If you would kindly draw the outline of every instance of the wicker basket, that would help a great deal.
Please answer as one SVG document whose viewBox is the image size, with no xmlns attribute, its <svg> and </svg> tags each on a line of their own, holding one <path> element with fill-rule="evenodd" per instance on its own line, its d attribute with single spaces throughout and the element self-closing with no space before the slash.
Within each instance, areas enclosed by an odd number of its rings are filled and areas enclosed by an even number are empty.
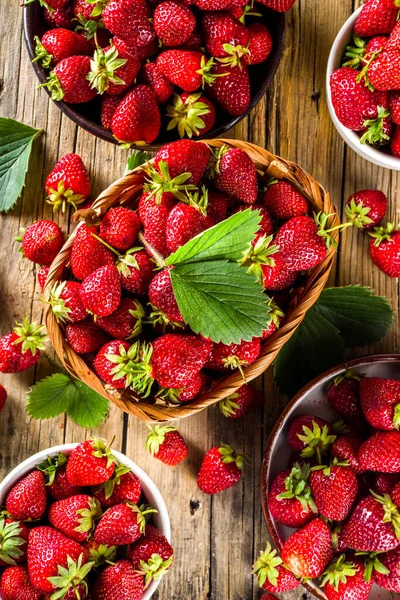
<svg viewBox="0 0 400 600">
<path fill-rule="evenodd" d="M 233 393 L 243 382 L 241 374 L 237 371 L 220 379 L 212 389 L 188 404 L 166 406 L 151 399 L 142 400 L 129 390 L 120 392 L 103 383 L 80 356 L 75 353 L 65 340 L 63 328 L 56 320 L 49 306 L 46 307 L 45 320 L 49 335 L 56 352 L 67 371 L 73 376 L 83 381 L 97 392 L 111 401 L 126 413 L 131 414 L 144 421 L 157 421 L 162 422 L 191 416 Z M 298 289 L 285 315 L 284 325 L 263 344 L 261 352 L 256 362 L 244 369 L 246 380 L 250 381 L 263 373 L 271 364 L 286 341 L 291 337 L 310 307 L 315 303 L 326 283 L 334 260 L 335 250 L 332 246 L 323 262 L 312 270 L 302 287 Z M 218 139 L 206 141 L 210 147 L 218 148 L 224 145 L 244 149 L 254 162 L 259 173 L 268 178 L 284 179 L 293 184 L 309 201 L 314 210 L 332 214 L 332 226 L 338 225 L 339 221 L 329 194 L 308 174 L 297 165 L 273 155 L 264 149 L 242 141 Z M 98 224 L 109 208 L 117 204 L 135 206 L 144 181 L 144 172 L 141 166 L 115 182 L 99 196 L 90 209 L 78 211 L 73 217 L 78 221 L 86 221 L 88 225 Z M 71 248 L 76 234 L 76 229 L 63 247 L 51 266 L 45 289 L 46 296 L 55 283 L 60 280 L 69 264 Z M 333 231 L 334 239 L 338 239 L 338 231 Z"/>
</svg>

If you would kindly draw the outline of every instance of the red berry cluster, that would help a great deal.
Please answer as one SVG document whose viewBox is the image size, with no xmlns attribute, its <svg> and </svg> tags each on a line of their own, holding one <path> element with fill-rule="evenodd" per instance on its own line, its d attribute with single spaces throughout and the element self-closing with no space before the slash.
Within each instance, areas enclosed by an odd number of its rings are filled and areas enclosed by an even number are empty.
<svg viewBox="0 0 400 600">
<path fill-rule="evenodd" d="M 93 439 L 81 443 L 72 452 L 69 457 L 61 453 L 47 459 L 12 487 L 6 498 L 6 509 L 0 516 L 0 593 L 2 600 L 38 600 L 56 598 L 88 600 L 119 600 L 123 597 L 140 600 L 146 588 L 153 579 L 157 580 L 171 567 L 174 556 L 173 549 L 161 531 L 147 522 L 156 511 L 145 503 L 140 480 L 128 468 L 117 462 L 105 440 Z"/>
<path fill-rule="evenodd" d="M 288 469 L 277 474 L 269 486 L 267 501 L 270 514 L 276 522 L 296 530 L 284 542 L 280 557 L 269 545 L 253 567 L 263 588 L 270 592 L 281 592 L 296 588 L 301 578 L 310 579 L 320 578 L 324 593 L 329 600 L 354 597 L 358 600 L 367 600 L 373 583 L 395 593 L 400 593 L 400 431 L 400 381 L 375 377 L 360 377 L 351 370 L 334 380 L 327 392 L 327 399 L 331 407 L 343 420 L 333 424 L 319 417 L 308 414 L 294 417 L 288 425 L 287 441 L 293 453 L 291 464 Z"/>
<path fill-rule="evenodd" d="M 399 8 L 396 2 L 384 0 L 366 0 L 355 23 L 354 30 L 354 45 L 347 47 L 342 67 L 334 71 L 331 77 L 332 102 L 337 117 L 344 126 L 360 133 L 360 142 L 383 147 L 394 156 L 400 157 L 400 24 L 398 20 Z"/>
<path fill-rule="evenodd" d="M 36 41 L 36 61 L 40 61 L 43 67 L 51 69 L 47 84 L 53 99 L 75 104 L 91 102 L 99 93 L 102 97 L 101 122 L 104 128 L 111 131 L 115 138 L 125 144 L 141 142 L 153 143 L 159 135 L 164 117 L 169 118 L 166 130 L 176 127 L 181 137 L 204 135 L 213 127 L 216 119 L 216 104 L 229 115 L 238 116 L 247 111 L 251 98 L 249 67 L 265 62 L 273 47 L 273 39 L 268 29 L 261 21 L 261 15 L 253 5 L 246 6 L 246 0 L 79 0 L 39 0 L 45 8 L 45 19 L 52 28 Z M 261 4 L 280 12 L 288 10 L 295 0 L 260 0 Z M 247 27 L 243 22 L 247 16 L 254 21 Z"/>
</svg>

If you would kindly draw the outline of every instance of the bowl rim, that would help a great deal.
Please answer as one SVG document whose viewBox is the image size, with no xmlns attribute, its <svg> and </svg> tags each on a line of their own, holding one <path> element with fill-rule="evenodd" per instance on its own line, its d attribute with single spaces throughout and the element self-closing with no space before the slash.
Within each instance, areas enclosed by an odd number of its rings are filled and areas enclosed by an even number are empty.
<svg viewBox="0 0 400 600">
<path fill-rule="evenodd" d="M 284 408 L 275 423 L 265 445 L 260 473 L 260 485 L 262 509 L 267 528 L 273 544 L 277 549 L 279 553 L 282 548 L 281 540 L 275 529 L 273 522 L 268 510 L 267 495 L 269 484 L 270 463 L 272 448 L 283 429 L 288 415 L 296 405 L 301 403 L 303 396 L 311 391 L 325 381 L 349 369 L 360 367 L 374 363 L 400 363 L 400 354 L 390 353 L 385 354 L 378 354 L 368 355 L 350 360 L 323 372 L 302 388 L 288 403 Z M 326 596 L 321 591 L 317 585 L 311 582 L 303 582 L 302 585 L 316 597 L 320 600 L 326 600 Z"/>
<path fill-rule="evenodd" d="M 252 96 L 248 107 L 245 112 L 237 116 L 232 116 L 226 124 L 214 127 L 204 134 L 191 139 L 200 140 L 217 137 L 228 132 L 234 127 L 252 111 L 266 93 L 274 78 L 282 58 L 285 36 L 285 14 L 276 11 L 277 26 L 275 47 L 273 56 L 268 58 L 269 68 L 262 85 L 256 94 Z M 95 136 L 119 146 L 121 145 L 114 137 L 111 132 L 105 129 L 99 124 L 79 114 L 73 107 L 78 105 L 71 105 L 64 102 L 52 100 L 50 92 L 47 88 L 44 88 L 49 97 L 66 116 L 71 119 L 74 123 Z M 35 56 L 35 50 L 34 33 L 31 29 L 31 18 L 32 12 L 35 8 L 33 4 L 24 5 L 23 14 L 23 24 L 25 43 L 30 61 L 38 79 L 41 85 L 47 81 L 46 73 L 37 62 L 31 63 Z M 131 144 L 131 149 L 155 151 L 175 139 L 162 142 L 154 142 L 150 144 Z"/>
<path fill-rule="evenodd" d="M 171 526 L 168 511 L 164 500 L 159 489 L 147 473 L 135 462 L 127 456 L 113 449 L 113 453 L 120 463 L 129 466 L 131 470 L 140 480 L 146 496 L 151 496 L 152 505 L 159 511 L 157 516 L 160 524 L 159 528 L 170 543 L 171 541 Z M 44 460 L 49 456 L 53 456 L 61 452 L 69 455 L 79 444 L 77 443 L 67 443 L 50 447 L 32 455 L 14 467 L 0 483 L 0 505 L 4 504 L 6 495 L 13 484 L 24 476 L 38 464 Z M 162 580 L 162 576 L 158 581 L 153 580 L 144 593 L 142 600 L 150 600 Z"/>
<path fill-rule="evenodd" d="M 359 137 L 355 131 L 347 128 L 341 123 L 337 117 L 333 107 L 330 85 L 330 77 L 334 70 L 340 66 L 339 60 L 343 56 L 347 41 L 353 29 L 354 24 L 362 8 L 362 6 L 353 12 L 343 25 L 336 36 L 331 48 L 327 62 L 326 75 L 326 99 L 330 116 L 336 129 L 346 144 L 360 156 L 365 159 L 381 167 L 393 170 L 400 170 L 400 158 L 395 157 L 384 152 L 367 144 L 361 145 Z"/>
</svg>

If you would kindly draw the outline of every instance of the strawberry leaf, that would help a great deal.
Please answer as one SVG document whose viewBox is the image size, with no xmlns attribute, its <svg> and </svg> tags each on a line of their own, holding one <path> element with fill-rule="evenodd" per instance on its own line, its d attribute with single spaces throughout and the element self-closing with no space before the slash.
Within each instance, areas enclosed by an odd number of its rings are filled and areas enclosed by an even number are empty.
<svg viewBox="0 0 400 600">
<path fill-rule="evenodd" d="M 0 212 L 6 211 L 13 207 L 21 195 L 25 183 L 25 179 L 28 168 L 33 141 L 41 132 L 41 130 L 35 129 L 12 119 L 0 117 Z"/>
<path fill-rule="evenodd" d="M 108 412 L 109 406 L 109 401 L 97 393 L 88 386 L 82 382 L 75 379 L 71 381 L 78 393 L 73 398 L 68 407 L 67 412 L 68 416 L 76 423 L 82 427 L 91 429 L 104 422 Z"/>
<path fill-rule="evenodd" d="M 125 170 L 125 175 L 129 173 L 149 160 L 149 156 L 147 152 L 141 151 L 138 150 L 128 157 Z"/>
</svg>

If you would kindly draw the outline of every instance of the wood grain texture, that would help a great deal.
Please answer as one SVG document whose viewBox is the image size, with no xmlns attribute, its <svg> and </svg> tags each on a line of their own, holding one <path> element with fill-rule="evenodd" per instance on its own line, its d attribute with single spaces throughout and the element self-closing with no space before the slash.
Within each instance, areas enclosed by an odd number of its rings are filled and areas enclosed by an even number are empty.
<svg viewBox="0 0 400 600">
<path fill-rule="evenodd" d="M 259 415 L 251 415 L 239 422 L 226 421 L 215 407 L 183 422 L 179 427 L 190 447 L 190 459 L 175 469 L 166 468 L 143 450 L 146 426 L 112 408 L 106 424 L 95 433 L 106 437 L 116 436 L 115 447 L 127 453 L 145 469 L 162 491 L 170 509 L 176 558 L 175 566 L 159 587 L 154 600 L 258 600 L 261 594 L 251 573 L 251 565 L 266 541 L 266 530 L 262 519 L 259 486 L 259 472 L 265 440 L 285 401 L 276 394 L 270 371 L 256 384 L 264 392 L 266 401 L 261 421 Z M 395 204 L 400 182 L 399 176 L 365 162 L 344 146 L 329 117 L 325 101 L 325 68 L 330 46 L 339 28 L 355 7 L 351 0 L 336 2 L 298 0 L 286 20 L 286 40 L 283 58 L 275 79 L 265 98 L 229 136 L 251 141 L 297 163 L 311 173 L 331 194 L 340 210 L 348 196 L 358 189 L 373 187 L 381 188 L 391 198 L 390 217 L 399 221 L 400 203 Z M 94 196 L 123 173 L 127 152 L 81 131 L 64 117 L 43 91 L 36 90 L 36 81 L 25 51 L 19 3 L 2 1 L 0 5 L 0 57 L 0 113 L 43 129 L 47 132 L 36 141 L 23 197 L 9 214 L 0 216 L 0 335 L 8 333 L 15 319 L 26 315 L 40 322 L 43 313 L 35 267 L 21 257 L 14 239 L 20 229 L 41 217 L 52 218 L 51 208 L 44 203 L 43 182 L 57 159 L 67 152 L 77 151 L 90 169 Z M 40 449 L 66 441 L 78 441 L 91 434 L 63 418 L 41 423 L 29 419 L 24 410 L 24 398 L 30 385 L 53 370 L 47 359 L 42 357 L 36 368 L 16 376 L 2 376 L 1 381 L 9 390 L 10 399 L 0 418 L 0 478 L 19 462 Z M 357 231 L 346 231 L 342 237 L 336 268 L 330 283 L 341 285 L 356 283 L 372 286 L 378 294 L 388 295 L 397 313 L 399 302 L 398 282 L 379 273 L 368 258 L 368 237 Z M 197 490 L 196 474 L 205 451 L 222 441 L 252 454 L 252 463 L 236 487 L 213 499 Z M 393 331 L 383 343 L 374 348 L 362 349 L 358 354 L 398 350 L 399 323 L 397 318 Z M 280 596 L 286 600 L 306 600 L 310 595 L 302 587 Z M 55 219 L 66 231 L 70 229 L 69 218 L 56 214 Z"/>
</svg>

